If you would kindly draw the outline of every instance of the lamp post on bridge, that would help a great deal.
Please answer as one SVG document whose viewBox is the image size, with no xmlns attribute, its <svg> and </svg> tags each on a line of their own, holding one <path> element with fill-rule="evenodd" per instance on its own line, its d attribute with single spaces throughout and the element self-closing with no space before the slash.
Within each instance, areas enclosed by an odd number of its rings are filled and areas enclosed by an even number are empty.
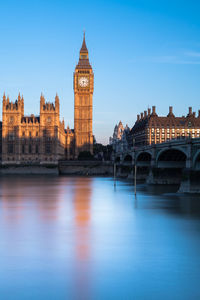
<svg viewBox="0 0 200 300">
<path fill-rule="evenodd" d="M 134 154 L 134 192 L 136 197 L 137 191 L 137 168 L 136 161 L 136 157 Z M 133 136 L 133 148 L 134 150 L 135 139 Z"/>
</svg>

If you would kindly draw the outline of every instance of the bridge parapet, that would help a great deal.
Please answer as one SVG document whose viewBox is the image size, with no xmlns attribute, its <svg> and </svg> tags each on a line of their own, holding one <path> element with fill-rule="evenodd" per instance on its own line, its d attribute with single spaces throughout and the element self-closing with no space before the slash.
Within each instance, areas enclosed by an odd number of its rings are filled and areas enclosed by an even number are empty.
<svg viewBox="0 0 200 300">
<path fill-rule="evenodd" d="M 145 178 L 147 183 L 154 184 L 180 184 L 180 192 L 200 192 L 200 138 L 186 138 L 188 139 L 173 140 L 159 144 L 148 145 L 140 147 L 135 147 L 132 149 L 123 153 L 121 152 L 115 154 L 115 158 L 118 168 L 122 173 L 131 172 L 129 174 L 133 177 L 134 175 L 133 169 L 134 164 L 138 166 L 137 179 L 140 171 L 140 176 Z"/>
<path fill-rule="evenodd" d="M 174 154 L 177 150 L 178 151 L 186 156 L 186 163 L 184 167 L 191 169 L 200 168 L 200 163 L 195 161 L 198 159 L 200 162 L 200 138 L 194 138 L 196 139 L 188 138 L 183 139 L 179 139 L 167 141 L 163 143 L 157 144 L 148 145 L 139 147 L 135 147 L 125 152 L 118 152 L 114 154 L 114 159 L 121 163 L 126 162 L 128 157 L 132 157 L 132 164 L 137 164 L 141 166 L 147 165 L 152 167 L 156 167 L 160 166 L 164 167 L 164 164 L 158 163 L 159 157 L 165 152 L 169 150 L 174 150 Z M 168 159 L 170 166 L 174 164 L 174 167 L 182 166 L 183 168 L 184 163 L 176 163 L 177 161 L 172 159 Z M 150 159 L 139 159 L 141 155 L 147 153 L 150 155 Z M 168 165 L 165 163 L 165 167 Z M 173 154 L 173 151 L 170 152 Z"/>
</svg>

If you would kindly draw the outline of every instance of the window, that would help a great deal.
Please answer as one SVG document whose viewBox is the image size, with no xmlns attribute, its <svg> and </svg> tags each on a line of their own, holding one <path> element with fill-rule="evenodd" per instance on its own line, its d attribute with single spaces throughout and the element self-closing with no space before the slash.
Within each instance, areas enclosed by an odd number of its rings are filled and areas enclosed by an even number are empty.
<svg viewBox="0 0 200 300">
<path fill-rule="evenodd" d="M 38 154 L 39 150 L 39 148 L 37 144 L 36 146 L 36 154 Z"/>
<path fill-rule="evenodd" d="M 38 138 L 38 132 L 37 130 L 36 135 Z"/>
<path fill-rule="evenodd" d="M 22 154 L 26 153 L 25 152 L 25 145 L 22 145 Z"/>
<path fill-rule="evenodd" d="M 13 123 L 14 119 L 14 117 L 12 115 L 9 120 L 10 123 Z"/>
<path fill-rule="evenodd" d="M 31 137 L 31 130 L 29 133 L 29 137 Z"/>
<path fill-rule="evenodd" d="M 51 152 L 51 144 L 50 143 L 46 143 L 45 148 L 45 152 L 46 154 L 50 154 Z"/>
<path fill-rule="evenodd" d="M 13 154 L 14 150 L 13 144 L 8 144 L 8 154 Z"/>
<path fill-rule="evenodd" d="M 25 135 L 25 131 L 23 131 L 22 134 L 23 138 Z"/>
<path fill-rule="evenodd" d="M 51 123 L 51 117 L 48 117 L 47 120 L 48 123 Z"/>
<path fill-rule="evenodd" d="M 32 147 L 33 146 L 29 145 L 29 154 L 33 153 L 32 152 Z"/>
<path fill-rule="evenodd" d="M 8 135 L 8 139 L 9 141 L 13 141 L 14 139 L 14 132 L 9 132 Z"/>
</svg>

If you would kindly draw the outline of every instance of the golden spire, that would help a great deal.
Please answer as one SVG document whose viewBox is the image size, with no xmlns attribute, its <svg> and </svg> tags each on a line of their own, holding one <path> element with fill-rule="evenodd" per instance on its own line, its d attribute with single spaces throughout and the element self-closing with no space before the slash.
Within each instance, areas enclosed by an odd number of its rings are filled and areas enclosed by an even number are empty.
<svg viewBox="0 0 200 300">
<path fill-rule="evenodd" d="M 85 40 L 85 32 L 84 30 L 83 41 L 82 46 L 80 52 L 81 53 L 88 53 L 88 51 Z"/>
<path fill-rule="evenodd" d="M 88 51 L 85 40 L 85 33 L 84 31 L 83 40 L 82 47 L 81 47 L 79 59 L 78 66 L 77 64 L 76 68 L 87 69 L 92 69 L 90 64 L 89 61 Z"/>
</svg>

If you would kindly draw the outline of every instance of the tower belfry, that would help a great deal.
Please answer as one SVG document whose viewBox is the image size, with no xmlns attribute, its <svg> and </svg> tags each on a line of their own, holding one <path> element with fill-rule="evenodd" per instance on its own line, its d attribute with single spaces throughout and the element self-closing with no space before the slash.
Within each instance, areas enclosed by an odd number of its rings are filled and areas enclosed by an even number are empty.
<svg viewBox="0 0 200 300">
<path fill-rule="evenodd" d="M 74 76 L 74 122 L 75 144 L 75 158 L 77 158 L 80 152 L 85 151 L 89 151 L 92 155 L 93 151 L 93 136 L 92 125 L 93 103 L 93 96 L 94 76 L 92 68 L 89 61 L 89 57 L 88 50 L 86 45 L 85 36 L 85 32 L 83 38 L 82 46 L 80 50 L 79 61 L 75 69 Z"/>
</svg>

